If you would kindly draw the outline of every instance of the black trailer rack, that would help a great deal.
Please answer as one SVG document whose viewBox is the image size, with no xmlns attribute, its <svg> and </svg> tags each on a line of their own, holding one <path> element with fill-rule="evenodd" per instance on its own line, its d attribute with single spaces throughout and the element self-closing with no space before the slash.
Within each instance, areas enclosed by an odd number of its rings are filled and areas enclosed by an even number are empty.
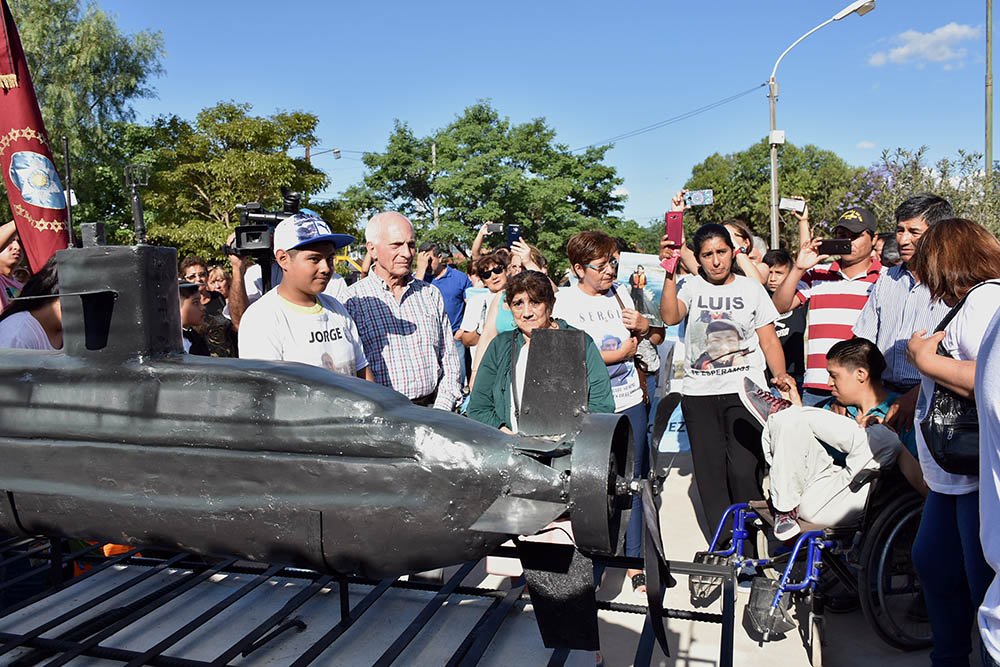
<svg viewBox="0 0 1000 667">
<path fill-rule="evenodd" d="M 392 665 L 452 596 L 469 596 L 491 601 L 487 608 L 445 664 L 451 667 L 477 665 L 506 621 L 530 599 L 523 585 L 501 590 L 461 586 L 478 561 L 467 562 L 441 584 L 390 578 L 378 581 L 361 577 L 332 575 L 304 569 L 244 561 L 230 556 L 203 557 L 191 553 L 133 549 L 114 557 L 101 557 L 101 544 L 87 544 L 71 552 L 67 539 L 15 538 L 0 542 L 0 628 L 4 618 L 69 588 L 83 589 L 80 584 L 112 567 L 127 566 L 129 577 L 111 588 L 81 601 L 48 620 L 20 632 L 0 632 L 0 662 L 9 661 L 18 667 L 40 664 L 56 667 L 83 655 L 118 662 L 130 667 L 145 665 L 168 667 L 222 667 L 261 648 L 292 631 L 303 631 L 307 624 L 293 614 L 322 592 L 338 591 L 339 621 L 289 664 L 293 667 L 311 665 L 334 644 L 390 589 L 422 590 L 435 593 L 373 664 L 377 667 Z M 263 584 L 277 578 L 310 582 L 283 605 L 211 660 L 196 660 L 170 651 L 181 642 Z M 211 578 L 219 574 L 250 575 L 250 579 L 228 595 L 142 652 L 114 647 L 105 640 L 126 628 L 133 628 L 157 609 L 197 588 L 212 585 Z M 722 613 L 664 608 L 664 617 L 721 624 L 719 667 L 732 667 L 735 605 L 735 578 L 730 567 L 673 561 L 669 563 L 672 574 L 716 576 L 723 580 Z M 41 636 L 140 585 L 155 585 L 152 591 L 100 615 L 78 623 L 54 637 Z M 653 656 L 654 638 L 648 615 L 636 649 L 634 665 L 648 666 Z M 15 587 L 42 578 L 44 590 L 4 608 L 4 600 Z M 598 609 L 646 615 L 647 606 L 597 601 Z M 594 559 L 611 568 L 642 568 L 641 559 L 616 557 Z M 547 665 L 562 666 L 571 652 L 554 648 Z M 351 586 L 372 586 L 359 603 L 351 605 Z M 501 546 L 496 555 L 517 557 L 515 549 Z M 72 577 L 73 563 L 86 564 L 90 569 Z"/>
</svg>

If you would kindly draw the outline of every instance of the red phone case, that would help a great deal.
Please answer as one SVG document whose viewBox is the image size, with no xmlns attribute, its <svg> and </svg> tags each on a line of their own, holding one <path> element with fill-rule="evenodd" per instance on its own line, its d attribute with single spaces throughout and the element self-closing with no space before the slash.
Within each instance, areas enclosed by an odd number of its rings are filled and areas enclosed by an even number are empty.
<svg viewBox="0 0 1000 667">
<path fill-rule="evenodd" d="M 665 213 L 665 232 L 675 247 L 679 247 L 682 241 L 683 235 L 683 212 L 674 211 Z"/>
</svg>

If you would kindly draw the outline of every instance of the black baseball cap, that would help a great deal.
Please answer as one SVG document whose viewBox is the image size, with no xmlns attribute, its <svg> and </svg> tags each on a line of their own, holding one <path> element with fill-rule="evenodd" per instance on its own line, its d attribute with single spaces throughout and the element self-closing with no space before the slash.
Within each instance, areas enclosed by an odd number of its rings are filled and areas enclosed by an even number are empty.
<svg viewBox="0 0 1000 667">
<path fill-rule="evenodd" d="M 867 231 L 874 237 L 877 229 L 877 224 L 875 216 L 871 210 L 861 207 L 855 207 L 847 210 L 839 217 L 833 227 L 843 227 L 853 233 L 857 233 Z"/>
</svg>

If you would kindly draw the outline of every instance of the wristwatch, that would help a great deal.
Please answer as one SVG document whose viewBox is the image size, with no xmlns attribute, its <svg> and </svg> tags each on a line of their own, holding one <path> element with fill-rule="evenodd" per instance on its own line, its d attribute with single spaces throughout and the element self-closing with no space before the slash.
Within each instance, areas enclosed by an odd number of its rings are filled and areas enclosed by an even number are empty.
<svg viewBox="0 0 1000 667">
<path fill-rule="evenodd" d="M 747 254 L 745 250 L 742 246 L 737 246 L 734 251 L 734 256 L 736 256 L 740 254 Z"/>
</svg>

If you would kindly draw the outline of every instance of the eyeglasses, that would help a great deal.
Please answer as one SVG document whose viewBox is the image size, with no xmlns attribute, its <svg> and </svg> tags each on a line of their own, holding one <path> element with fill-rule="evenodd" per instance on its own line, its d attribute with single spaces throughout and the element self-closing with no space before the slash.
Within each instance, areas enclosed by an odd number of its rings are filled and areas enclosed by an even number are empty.
<svg viewBox="0 0 1000 667">
<path fill-rule="evenodd" d="M 505 269 L 502 265 L 497 265 L 490 269 L 489 269 L 478 272 L 479 277 L 484 280 L 488 279 L 492 275 L 499 275 L 504 273 Z"/>
<path fill-rule="evenodd" d="M 204 271 L 192 272 L 185 275 L 184 278 L 189 281 L 193 281 L 197 279 L 207 279 L 208 275 L 207 271 L 202 270 Z"/>
<path fill-rule="evenodd" d="M 597 266 L 590 264 L 583 265 L 587 268 L 593 269 L 599 273 L 604 273 L 608 268 L 612 268 L 616 274 L 619 266 L 619 261 L 615 259 L 610 259 L 608 262 L 601 266 Z"/>
</svg>

